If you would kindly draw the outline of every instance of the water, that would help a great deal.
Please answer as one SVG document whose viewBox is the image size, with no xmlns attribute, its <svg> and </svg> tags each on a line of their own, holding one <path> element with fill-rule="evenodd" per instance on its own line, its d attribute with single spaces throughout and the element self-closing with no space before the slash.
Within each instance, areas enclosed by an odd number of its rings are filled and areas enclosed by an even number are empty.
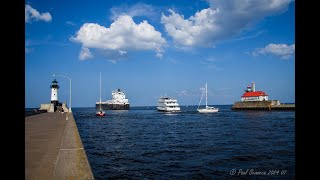
<svg viewBox="0 0 320 180">
<path fill-rule="evenodd" d="M 234 178 L 250 179 L 254 178 L 265 179 L 276 178 L 295 179 L 295 112 L 263 111 L 232 111 L 230 106 L 214 106 L 219 108 L 219 112 L 211 114 L 201 114 L 196 111 L 197 106 L 182 107 L 180 113 L 168 113 L 158 112 L 155 107 L 134 107 L 130 110 L 116 111 L 106 111 L 106 117 L 96 117 L 94 108 L 73 108 L 74 117 L 94 175 L 96 179 L 217 179 Z"/>
</svg>

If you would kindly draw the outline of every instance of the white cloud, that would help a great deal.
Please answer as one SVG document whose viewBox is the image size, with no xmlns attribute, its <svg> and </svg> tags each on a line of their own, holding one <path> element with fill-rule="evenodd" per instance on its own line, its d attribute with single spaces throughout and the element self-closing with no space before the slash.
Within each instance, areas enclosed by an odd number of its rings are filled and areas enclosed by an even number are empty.
<svg viewBox="0 0 320 180">
<path fill-rule="evenodd" d="M 259 48 L 255 50 L 255 51 L 251 54 L 255 56 L 262 55 L 266 55 L 270 54 L 272 55 L 279 56 L 283 59 L 289 59 L 293 54 L 294 56 L 295 50 L 295 44 L 290 45 L 284 44 L 273 44 L 271 43 L 263 48 Z"/>
<path fill-rule="evenodd" d="M 85 60 L 93 57 L 92 53 L 91 52 L 88 48 L 84 47 L 83 46 L 79 55 L 79 59 L 81 60 Z"/>
<path fill-rule="evenodd" d="M 182 90 L 179 92 L 179 96 L 188 96 L 189 94 L 187 90 Z"/>
<path fill-rule="evenodd" d="M 72 26 L 76 26 L 76 24 L 74 22 L 70 21 L 66 21 L 66 24 Z"/>
<path fill-rule="evenodd" d="M 239 41 L 243 40 L 250 39 L 257 37 L 262 34 L 264 33 L 264 31 L 260 31 L 258 32 L 253 35 L 244 36 L 239 38 L 233 39 Z"/>
<path fill-rule="evenodd" d="M 157 50 L 156 55 L 156 57 L 160 59 L 163 57 L 164 50 L 160 48 L 157 48 L 156 52 Z"/>
<path fill-rule="evenodd" d="M 119 54 L 122 55 L 124 55 L 128 52 L 125 51 L 119 50 Z"/>
<path fill-rule="evenodd" d="M 161 23 L 164 24 L 166 32 L 172 37 L 175 43 L 184 46 L 193 46 L 212 47 L 216 41 L 226 39 L 237 35 L 248 27 L 253 23 L 267 16 L 282 12 L 288 8 L 288 6 L 292 0 L 222 0 L 208 0 L 210 7 L 197 12 L 186 20 L 184 16 L 177 13 L 173 10 L 169 8 L 170 15 L 167 16 L 162 13 Z"/>
<path fill-rule="evenodd" d="M 49 22 L 53 19 L 52 18 L 49 12 L 41 13 L 40 13 L 35 9 L 30 6 L 31 5 L 26 5 L 25 8 L 25 22 L 27 23 L 31 23 L 32 20 L 38 21 L 42 21 Z"/>
<path fill-rule="evenodd" d="M 176 43 L 185 46 L 200 45 L 209 46 L 213 45 L 211 41 L 208 41 L 208 35 L 212 34 L 212 32 L 216 32 L 220 31 L 218 26 L 216 26 L 214 22 L 215 20 L 214 15 L 218 11 L 208 8 L 208 9 L 204 9 L 192 16 L 188 19 L 184 19 L 184 16 L 177 14 L 174 10 L 170 9 L 168 11 L 172 14 L 166 17 L 163 13 L 161 19 L 161 23 L 164 24 L 166 32 L 171 36 Z"/>
<path fill-rule="evenodd" d="M 138 3 L 134 5 L 129 7 L 126 5 L 124 5 L 116 7 L 111 8 L 111 20 L 115 20 L 121 15 L 128 15 L 132 17 L 143 16 L 153 17 L 158 16 L 154 7 L 150 5 L 142 3 Z"/>
<path fill-rule="evenodd" d="M 177 91 L 178 96 L 186 96 L 193 97 L 197 97 L 200 95 L 198 94 L 202 95 L 196 90 L 184 89 L 185 90 Z"/>
<path fill-rule="evenodd" d="M 109 28 L 100 25 L 95 23 L 87 23 L 83 24 L 74 37 L 71 37 L 70 40 L 72 41 L 81 43 L 83 47 L 88 48 L 94 48 L 105 51 L 115 51 L 120 53 L 120 55 L 126 54 L 130 50 L 151 50 L 156 52 L 157 56 L 163 55 L 163 47 L 166 43 L 165 39 L 161 37 L 161 33 L 155 30 L 153 26 L 146 21 L 136 24 L 130 16 L 126 15 L 121 15 L 111 24 Z"/>
<path fill-rule="evenodd" d="M 206 65 L 206 68 L 215 70 L 220 71 L 224 69 L 219 67 L 216 65 L 217 60 L 214 58 L 211 57 L 204 59 L 199 62 L 204 65 L 205 67 Z"/>
</svg>

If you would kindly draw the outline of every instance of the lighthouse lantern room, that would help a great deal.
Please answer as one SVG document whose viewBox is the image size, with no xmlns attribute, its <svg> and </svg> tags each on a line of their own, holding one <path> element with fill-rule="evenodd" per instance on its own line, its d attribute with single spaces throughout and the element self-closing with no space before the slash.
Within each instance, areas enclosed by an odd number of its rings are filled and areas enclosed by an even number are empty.
<svg viewBox="0 0 320 180">
<path fill-rule="evenodd" d="M 58 104 L 58 92 L 59 86 L 57 81 L 56 80 L 55 78 L 52 82 L 51 87 L 50 85 L 51 91 L 51 103 L 53 103 L 55 107 L 58 106 L 59 102 Z"/>
<path fill-rule="evenodd" d="M 253 81 L 252 86 L 249 85 L 245 91 L 245 92 L 241 97 L 241 101 L 266 101 L 268 100 L 268 96 L 265 92 L 261 91 L 256 91 L 255 88 L 255 84 Z"/>
</svg>

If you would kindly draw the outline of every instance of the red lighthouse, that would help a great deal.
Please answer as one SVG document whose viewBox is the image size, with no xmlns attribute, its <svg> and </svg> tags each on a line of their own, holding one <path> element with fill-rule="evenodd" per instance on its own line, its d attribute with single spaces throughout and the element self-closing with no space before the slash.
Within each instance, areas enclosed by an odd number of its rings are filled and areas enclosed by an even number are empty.
<svg viewBox="0 0 320 180">
<path fill-rule="evenodd" d="M 253 81 L 252 86 L 249 85 L 245 91 L 245 92 L 241 97 L 241 101 L 266 101 L 268 100 L 268 96 L 265 92 L 261 91 L 256 91 L 255 88 L 255 84 Z"/>
</svg>

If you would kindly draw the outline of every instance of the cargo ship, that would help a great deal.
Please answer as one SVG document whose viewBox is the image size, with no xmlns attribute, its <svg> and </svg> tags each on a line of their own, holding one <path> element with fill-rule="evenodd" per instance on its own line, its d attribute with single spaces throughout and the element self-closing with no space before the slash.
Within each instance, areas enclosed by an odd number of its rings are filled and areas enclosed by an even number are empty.
<svg viewBox="0 0 320 180">
<path fill-rule="evenodd" d="M 96 102 L 96 109 L 100 108 L 100 104 L 103 110 L 129 110 L 130 108 L 130 103 L 129 103 L 127 98 L 125 97 L 125 93 L 119 89 L 112 91 L 112 99 L 104 102 Z"/>
</svg>

